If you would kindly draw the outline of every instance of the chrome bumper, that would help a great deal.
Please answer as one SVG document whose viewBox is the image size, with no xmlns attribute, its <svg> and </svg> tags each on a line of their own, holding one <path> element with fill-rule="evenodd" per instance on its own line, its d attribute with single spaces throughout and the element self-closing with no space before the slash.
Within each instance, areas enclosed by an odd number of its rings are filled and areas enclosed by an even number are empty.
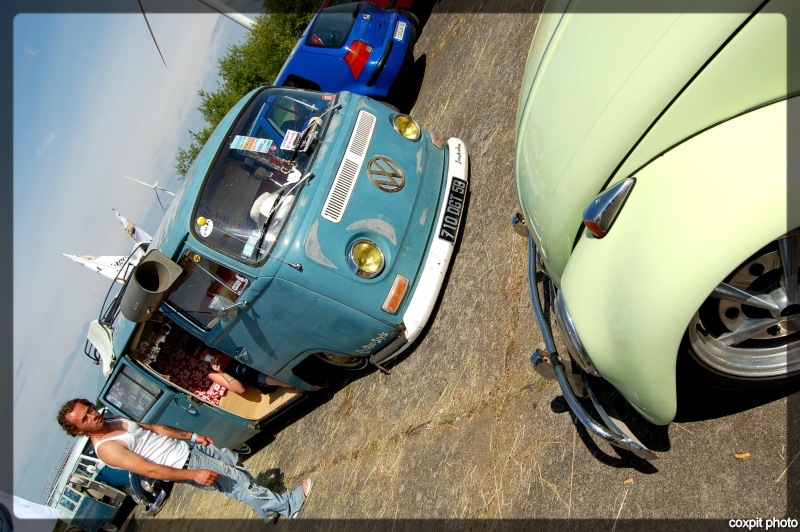
<svg viewBox="0 0 800 532">
<path fill-rule="evenodd" d="M 535 370 L 544 377 L 556 379 L 571 410 L 589 432 L 615 446 L 625 449 L 646 460 L 658 459 L 657 455 L 646 447 L 635 437 L 627 426 L 619 419 L 605 394 L 598 393 L 591 388 L 589 381 L 583 372 L 574 373 L 565 366 L 558 354 L 554 342 L 549 320 L 544 317 L 549 314 L 549 299 L 547 303 L 547 310 L 543 309 L 537 287 L 535 262 L 536 248 L 532 236 L 527 233 L 529 258 L 528 269 L 528 277 L 534 312 L 545 343 L 546 351 L 536 350 L 531 356 L 531 362 Z M 584 387 L 602 421 L 597 421 L 578 400 L 578 395 L 584 396 L 583 389 Z M 515 215 L 515 229 L 518 225 L 518 220 Z"/>
<path fill-rule="evenodd" d="M 159 487 L 153 490 L 153 493 L 147 492 L 144 488 L 142 484 L 143 477 L 133 472 L 129 472 L 129 481 L 131 489 L 131 495 L 135 502 L 143 506 L 141 513 L 143 516 L 150 517 L 156 515 L 161 510 L 167 494 L 163 487 Z M 153 480 L 147 479 L 152 486 L 156 483 Z"/>
</svg>

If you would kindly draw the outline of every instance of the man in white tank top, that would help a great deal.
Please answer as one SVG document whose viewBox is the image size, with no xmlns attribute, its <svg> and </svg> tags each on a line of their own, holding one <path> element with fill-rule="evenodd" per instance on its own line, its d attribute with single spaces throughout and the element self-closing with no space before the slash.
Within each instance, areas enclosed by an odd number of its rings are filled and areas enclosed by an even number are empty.
<svg viewBox="0 0 800 532">
<path fill-rule="evenodd" d="M 92 403 L 85 399 L 74 399 L 64 404 L 56 419 L 67 433 L 74 436 L 83 434 L 88 435 L 94 446 L 97 456 L 109 465 L 155 479 L 190 483 L 202 489 L 219 491 L 231 498 L 248 504 L 265 520 L 272 519 L 274 512 L 294 519 L 311 491 L 311 480 L 307 479 L 294 491 L 281 494 L 276 493 L 256 484 L 248 470 L 240 465 L 236 452 L 215 447 L 211 438 L 164 425 L 137 423 L 123 418 L 107 420 L 95 409 Z"/>
</svg>

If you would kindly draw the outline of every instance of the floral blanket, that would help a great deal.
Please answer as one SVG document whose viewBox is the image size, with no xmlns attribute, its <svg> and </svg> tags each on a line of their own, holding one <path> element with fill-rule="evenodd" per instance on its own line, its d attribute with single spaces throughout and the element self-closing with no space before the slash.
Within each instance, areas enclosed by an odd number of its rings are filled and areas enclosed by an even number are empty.
<svg viewBox="0 0 800 532">
<path fill-rule="evenodd" d="M 207 374 L 212 371 L 209 362 L 197 360 L 190 355 L 199 344 L 195 338 L 174 326 L 155 362 L 150 365 L 157 371 L 169 376 L 171 382 L 180 387 L 191 392 L 196 396 L 212 403 L 218 405 L 226 390 L 210 380 Z"/>
</svg>

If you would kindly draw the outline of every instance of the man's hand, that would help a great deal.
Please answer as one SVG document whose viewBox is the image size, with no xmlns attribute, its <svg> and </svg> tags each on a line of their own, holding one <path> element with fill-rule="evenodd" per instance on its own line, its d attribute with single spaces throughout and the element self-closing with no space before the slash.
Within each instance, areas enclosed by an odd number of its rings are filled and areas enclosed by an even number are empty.
<svg viewBox="0 0 800 532">
<path fill-rule="evenodd" d="M 213 441 L 210 437 L 203 435 L 198 435 L 195 441 L 197 443 L 201 445 L 213 445 Z"/>
<path fill-rule="evenodd" d="M 218 480 L 220 475 L 210 470 L 202 469 L 200 470 L 194 470 L 193 481 L 198 484 L 205 486 L 211 486 Z"/>
</svg>

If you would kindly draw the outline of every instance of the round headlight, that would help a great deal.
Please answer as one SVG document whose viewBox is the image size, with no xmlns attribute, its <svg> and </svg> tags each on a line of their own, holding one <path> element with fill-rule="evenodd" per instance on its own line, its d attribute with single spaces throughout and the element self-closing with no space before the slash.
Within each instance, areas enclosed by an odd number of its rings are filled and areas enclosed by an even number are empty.
<svg viewBox="0 0 800 532">
<path fill-rule="evenodd" d="M 404 114 L 399 114 L 394 117 L 393 122 L 394 127 L 401 135 L 410 140 L 415 141 L 419 139 L 421 135 L 421 129 L 415 120 L 409 116 Z"/>
<path fill-rule="evenodd" d="M 360 278 L 372 278 L 380 274 L 384 266 L 384 257 L 377 245 L 372 242 L 365 240 L 358 240 L 351 245 L 348 254 L 348 263 L 352 271 Z"/>
</svg>

